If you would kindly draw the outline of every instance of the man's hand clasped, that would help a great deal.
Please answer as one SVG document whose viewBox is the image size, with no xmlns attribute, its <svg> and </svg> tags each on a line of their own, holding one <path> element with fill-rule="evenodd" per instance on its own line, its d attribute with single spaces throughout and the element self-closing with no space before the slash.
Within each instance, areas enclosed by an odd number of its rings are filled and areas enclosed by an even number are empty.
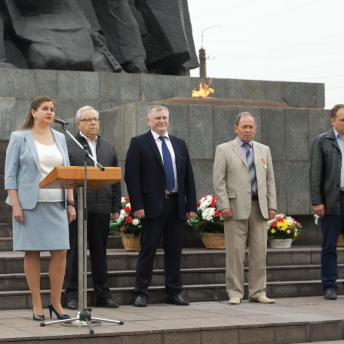
<svg viewBox="0 0 344 344">
<path fill-rule="evenodd" d="M 230 208 L 224 208 L 226 209 L 222 209 L 221 212 L 221 217 L 225 219 L 228 219 L 233 217 L 233 214 Z"/>
<path fill-rule="evenodd" d="M 325 208 L 324 204 L 318 204 L 313 206 L 314 210 L 314 213 L 319 216 L 322 217 L 324 217 L 325 213 Z"/>
<path fill-rule="evenodd" d="M 145 213 L 144 209 L 139 210 L 135 211 L 134 212 L 134 217 L 140 219 L 144 219 L 145 217 Z"/>
</svg>

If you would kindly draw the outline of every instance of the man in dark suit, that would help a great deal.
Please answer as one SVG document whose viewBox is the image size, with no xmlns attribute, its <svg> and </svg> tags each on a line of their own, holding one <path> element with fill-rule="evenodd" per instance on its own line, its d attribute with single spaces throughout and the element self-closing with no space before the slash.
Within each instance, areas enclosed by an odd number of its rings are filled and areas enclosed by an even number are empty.
<svg viewBox="0 0 344 344">
<path fill-rule="evenodd" d="M 93 287 L 96 297 L 96 307 L 105 307 L 116 308 L 120 306 L 112 299 L 109 287 L 106 250 L 109 232 L 110 213 L 113 220 L 118 219 L 121 208 L 121 195 L 120 184 L 119 182 L 103 189 L 87 191 L 87 201 L 88 219 L 87 226 L 88 246 L 90 253 Z M 76 121 L 79 131 L 75 137 L 78 142 L 83 146 L 87 145 L 89 151 L 95 160 L 106 167 L 118 167 L 118 162 L 117 155 L 113 144 L 98 134 L 99 128 L 99 113 L 93 108 L 89 106 L 84 106 L 77 111 L 76 116 Z M 74 224 L 69 226 L 70 249 L 67 254 L 67 260 L 65 276 L 65 295 L 68 300 L 67 305 L 68 309 L 78 309 L 78 222 L 73 220 Z M 67 140 L 68 152 L 71 166 L 84 166 L 84 153 L 76 143 L 71 138 Z M 88 166 L 94 166 L 94 162 L 88 158 L 87 163 Z M 74 198 L 78 203 L 77 193 L 75 190 L 74 194 Z"/>
<path fill-rule="evenodd" d="M 333 128 L 315 138 L 311 146 L 310 163 L 310 181 L 311 197 L 314 213 L 322 218 L 321 228 L 323 236 L 321 258 L 321 277 L 325 300 L 336 300 L 338 286 L 336 282 L 338 277 L 337 254 L 337 243 L 339 235 L 343 226 L 344 218 L 344 111 L 344 104 L 336 104 L 331 111 L 331 123 Z"/>
<path fill-rule="evenodd" d="M 169 125 L 169 110 L 162 106 L 155 105 L 148 109 L 146 121 L 151 130 L 144 134 L 132 138 L 127 154 L 125 165 L 125 179 L 134 216 L 142 220 L 141 249 L 138 258 L 136 269 L 135 299 L 134 306 L 143 307 L 147 306 L 148 290 L 152 276 L 154 258 L 161 239 L 163 236 L 165 283 L 165 289 L 167 294 L 166 303 L 186 306 L 190 303 L 183 299 L 180 293 L 182 286 L 180 267 L 183 235 L 183 225 L 186 219 L 196 217 L 196 193 L 193 172 L 186 144 L 184 140 L 168 134 L 167 130 Z"/>
</svg>

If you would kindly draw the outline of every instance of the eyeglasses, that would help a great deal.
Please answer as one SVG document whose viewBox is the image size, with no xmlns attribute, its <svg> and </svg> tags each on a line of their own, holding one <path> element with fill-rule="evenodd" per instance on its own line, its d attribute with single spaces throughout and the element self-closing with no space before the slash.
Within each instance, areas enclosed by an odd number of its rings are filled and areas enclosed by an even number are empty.
<svg viewBox="0 0 344 344">
<path fill-rule="evenodd" d="M 87 118 L 83 119 L 80 119 L 81 122 L 92 122 L 93 121 L 98 122 L 101 120 L 98 118 Z"/>
</svg>

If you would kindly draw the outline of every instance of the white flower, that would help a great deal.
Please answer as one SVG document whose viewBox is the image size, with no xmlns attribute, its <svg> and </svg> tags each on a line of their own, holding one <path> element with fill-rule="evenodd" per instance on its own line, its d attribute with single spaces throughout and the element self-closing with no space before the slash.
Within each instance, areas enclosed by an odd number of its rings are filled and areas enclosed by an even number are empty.
<svg viewBox="0 0 344 344">
<path fill-rule="evenodd" d="M 120 214 L 117 220 L 119 222 L 120 222 L 125 219 L 128 215 L 123 209 L 120 211 Z"/>
<path fill-rule="evenodd" d="M 321 223 L 322 219 L 322 217 L 315 214 L 314 215 L 314 221 L 316 225 L 319 225 Z"/>
<path fill-rule="evenodd" d="M 213 221 L 214 213 L 215 213 L 215 209 L 213 208 L 208 208 L 203 211 L 202 212 L 202 217 L 204 220 Z"/>
<path fill-rule="evenodd" d="M 210 195 L 210 199 L 208 195 L 203 201 L 202 201 L 201 202 L 201 203 L 199 207 L 199 210 L 203 211 L 210 205 L 212 198 Z"/>
<path fill-rule="evenodd" d="M 140 224 L 140 220 L 136 218 L 135 217 L 132 221 L 132 224 L 136 226 L 138 226 Z"/>
</svg>

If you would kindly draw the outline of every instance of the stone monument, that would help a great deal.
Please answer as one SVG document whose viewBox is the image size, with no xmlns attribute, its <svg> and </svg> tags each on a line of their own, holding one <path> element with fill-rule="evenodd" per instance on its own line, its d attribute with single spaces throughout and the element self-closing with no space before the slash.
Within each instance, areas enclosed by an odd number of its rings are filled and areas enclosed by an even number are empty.
<svg viewBox="0 0 344 344">
<path fill-rule="evenodd" d="M 148 0 L 144 1 L 126 0 L 56 0 L 52 1 L 40 0 L 2 0 L 0 4 L 0 67 L 5 68 L 43 69 L 89 71 L 104 71 L 138 73 L 149 73 L 172 75 L 188 75 L 190 69 L 197 68 L 198 64 L 193 39 L 187 0 Z"/>
</svg>

